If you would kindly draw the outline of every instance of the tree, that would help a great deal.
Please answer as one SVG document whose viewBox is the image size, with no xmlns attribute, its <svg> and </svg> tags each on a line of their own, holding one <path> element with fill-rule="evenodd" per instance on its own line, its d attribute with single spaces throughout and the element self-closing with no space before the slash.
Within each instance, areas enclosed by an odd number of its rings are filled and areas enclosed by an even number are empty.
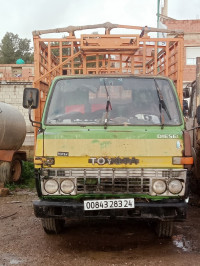
<svg viewBox="0 0 200 266">
<path fill-rule="evenodd" d="M 18 34 L 14 34 L 9 32 L 7 32 L 3 38 L 1 43 L 0 46 L 0 63 L 3 64 L 15 64 L 17 59 L 21 58 L 22 59 L 23 59 L 25 63 L 33 63 L 33 56 L 32 49 L 30 45 L 30 40 L 26 38 L 22 39 L 23 38 L 19 38 Z"/>
</svg>

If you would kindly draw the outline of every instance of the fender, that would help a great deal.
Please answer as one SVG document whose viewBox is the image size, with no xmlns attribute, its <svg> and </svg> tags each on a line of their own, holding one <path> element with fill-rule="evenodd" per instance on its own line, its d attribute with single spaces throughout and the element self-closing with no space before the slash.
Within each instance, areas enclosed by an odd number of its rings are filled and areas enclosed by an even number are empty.
<svg viewBox="0 0 200 266">
<path fill-rule="evenodd" d="M 27 159 L 26 154 L 27 153 L 23 151 L 9 150 L 0 150 L 0 161 L 11 162 L 12 160 L 14 155 L 20 155 L 18 156 L 22 159 L 20 160 L 25 160 Z"/>
</svg>

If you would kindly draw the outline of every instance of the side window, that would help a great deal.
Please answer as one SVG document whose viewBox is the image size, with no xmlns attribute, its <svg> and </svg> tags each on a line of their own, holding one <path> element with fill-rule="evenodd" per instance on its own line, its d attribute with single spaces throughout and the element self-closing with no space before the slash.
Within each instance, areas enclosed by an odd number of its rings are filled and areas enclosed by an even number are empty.
<svg viewBox="0 0 200 266">
<path fill-rule="evenodd" d="M 22 75 L 22 67 L 12 67 L 12 77 L 21 77 Z"/>
<path fill-rule="evenodd" d="M 196 57 L 199 57 L 200 53 L 200 47 L 186 47 L 186 65 L 196 65 Z"/>
</svg>

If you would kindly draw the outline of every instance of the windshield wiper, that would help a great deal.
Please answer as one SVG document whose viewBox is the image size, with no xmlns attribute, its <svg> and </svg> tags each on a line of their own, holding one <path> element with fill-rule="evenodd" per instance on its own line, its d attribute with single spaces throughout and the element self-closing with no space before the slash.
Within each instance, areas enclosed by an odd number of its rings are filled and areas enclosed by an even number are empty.
<svg viewBox="0 0 200 266">
<path fill-rule="evenodd" d="M 162 110 L 166 110 L 165 111 L 169 119 L 171 120 L 171 118 L 170 114 L 166 105 L 162 94 L 157 82 L 155 78 L 154 79 L 155 84 L 157 92 L 157 93 L 159 100 L 159 107 L 160 115 L 161 127 L 163 130 L 164 126 L 164 115 L 162 111 Z"/>
<path fill-rule="evenodd" d="M 104 122 L 105 124 L 104 125 L 104 129 L 108 128 L 107 127 L 108 119 L 109 107 L 111 111 L 112 110 L 111 101 L 110 103 L 110 98 L 107 87 L 106 88 L 105 78 L 104 80 L 104 86 L 106 91 L 107 97 L 106 109 L 106 113 Z"/>
</svg>

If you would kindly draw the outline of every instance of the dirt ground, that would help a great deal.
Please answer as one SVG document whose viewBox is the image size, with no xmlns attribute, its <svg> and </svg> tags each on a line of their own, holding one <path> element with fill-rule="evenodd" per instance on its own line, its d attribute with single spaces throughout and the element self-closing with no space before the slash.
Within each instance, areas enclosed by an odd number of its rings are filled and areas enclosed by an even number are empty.
<svg viewBox="0 0 200 266">
<path fill-rule="evenodd" d="M 34 216 L 32 205 L 32 200 L 37 199 L 36 192 L 21 191 L 9 196 L 0 198 L 0 265 L 83 265 L 149 265 L 191 265 L 200 265 L 200 208 L 196 205 L 190 204 L 188 207 L 188 217 L 186 223 L 175 223 L 174 234 L 171 239 L 158 239 L 155 235 L 152 228 L 149 224 L 143 222 L 123 221 L 86 221 L 82 222 L 78 221 L 68 221 L 63 235 L 48 235 L 43 231 L 40 220 Z"/>
</svg>

